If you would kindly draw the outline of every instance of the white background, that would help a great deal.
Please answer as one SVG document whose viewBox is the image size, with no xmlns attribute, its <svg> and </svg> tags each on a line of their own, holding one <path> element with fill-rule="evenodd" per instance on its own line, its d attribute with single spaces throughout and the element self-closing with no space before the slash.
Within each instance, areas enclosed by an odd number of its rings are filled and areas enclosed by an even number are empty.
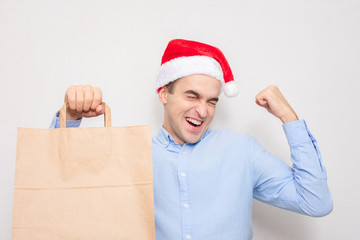
<svg viewBox="0 0 360 240">
<path fill-rule="evenodd" d="M 253 214 L 254 240 L 297 240 L 360 239 L 360 195 L 359 191 L 360 147 L 359 141 L 360 127 L 359 121 L 360 63 L 360 0 L 309 0 L 295 1 L 277 0 L 227 1 L 213 0 L 163 0 L 55 1 L 10 1 L 0 0 L 0 122 L 0 239 L 9 240 L 11 236 L 12 206 L 16 151 L 16 141 L 17 127 L 47 128 L 54 114 L 62 106 L 64 93 L 69 85 L 90 83 L 103 89 L 104 99 L 112 109 L 113 126 L 151 124 L 155 135 L 162 122 L 162 107 L 155 93 L 155 78 L 162 54 L 169 39 L 182 38 L 202 41 L 217 46 L 222 49 L 229 61 L 241 90 L 238 97 L 231 99 L 221 97 L 212 128 L 217 129 L 229 128 L 255 136 L 268 150 L 290 164 L 288 147 L 280 122 L 254 103 L 254 96 L 261 90 L 272 83 L 278 85 L 299 116 L 307 120 L 310 129 L 318 140 L 328 174 L 328 183 L 333 195 L 334 211 L 324 218 L 312 218 L 271 207 L 255 201 Z M 84 121 L 83 126 L 101 126 L 102 118 Z"/>
</svg>

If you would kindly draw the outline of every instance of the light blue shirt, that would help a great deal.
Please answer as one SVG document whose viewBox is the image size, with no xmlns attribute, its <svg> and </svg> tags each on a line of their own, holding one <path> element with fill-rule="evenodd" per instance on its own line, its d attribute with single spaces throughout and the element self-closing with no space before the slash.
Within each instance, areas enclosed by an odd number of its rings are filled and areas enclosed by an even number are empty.
<svg viewBox="0 0 360 240">
<path fill-rule="evenodd" d="M 299 120 L 282 125 L 291 150 L 292 168 L 288 166 L 281 160 L 267 152 L 253 137 L 228 130 L 207 131 L 198 143 L 192 144 L 186 143 L 182 146 L 177 144 L 163 127 L 153 139 L 153 168 L 156 240 L 243 240 L 253 238 L 251 219 L 253 198 L 269 204 L 296 212 L 316 217 L 326 215 L 332 211 L 332 198 L 326 182 L 326 171 L 322 165 L 321 158 L 317 143 L 309 131 L 304 120 Z M 67 127 L 76 127 L 80 125 L 80 121 L 68 121 Z M 59 127 L 59 120 L 55 117 L 50 127 Z"/>
</svg>

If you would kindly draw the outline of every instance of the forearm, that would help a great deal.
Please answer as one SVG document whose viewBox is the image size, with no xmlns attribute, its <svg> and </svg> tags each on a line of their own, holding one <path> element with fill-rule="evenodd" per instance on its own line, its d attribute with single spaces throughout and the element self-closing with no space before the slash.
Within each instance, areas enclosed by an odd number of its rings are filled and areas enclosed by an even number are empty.
<svg viewBox="0 0 360 240">
<path fill-rule="evenodd" d="M 290 147 L 293 164 L 292 169 L 282 161 L 259 147 L 258 153 L 254 161 L 254 175 L 255 181 L 254 194 L 254 198 L 272 205 L 312 216 L 323 216 L 329 213 L 332 209 L 332 200 L 330 192 L 327 186 L 327 181 L 326 172 L 322 164 L 321 157 L 316 141 L 308 130 L 306 124 L 303 120 L 300 120 L 283 125 Z"/>
<path fill-rule="evenodd" d="M 304 213 L 313 216 L 323 216 L 328 214 L 332 209 L 332 199 L 331 194 L 327 185 L 327 178 L 326 171 L 322 164 L 322 159 L 317 142 L 308 129 L 305 121 L 301 120 L 299 122 L 284 124 L 283 127 L 287 137 L 289 145 L 290 145 L 291 157 L 293 163 L 294 177 L 294 184 L 296 191 L 298 204 Z"/>
</svg>

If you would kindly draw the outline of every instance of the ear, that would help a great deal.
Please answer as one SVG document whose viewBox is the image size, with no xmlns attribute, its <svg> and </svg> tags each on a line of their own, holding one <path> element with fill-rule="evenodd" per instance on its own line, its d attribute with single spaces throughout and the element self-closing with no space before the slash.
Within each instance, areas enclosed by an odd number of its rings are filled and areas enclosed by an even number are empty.
<svg viewBox="0 0 360 240">
<path fill-rule="evenodd" d="M 160 101 L 164 104 L 168 103 L 167 102 L 168 91 L 166 87 L 162 87 L 159 92 L 158 95 Z"/>
</svg>

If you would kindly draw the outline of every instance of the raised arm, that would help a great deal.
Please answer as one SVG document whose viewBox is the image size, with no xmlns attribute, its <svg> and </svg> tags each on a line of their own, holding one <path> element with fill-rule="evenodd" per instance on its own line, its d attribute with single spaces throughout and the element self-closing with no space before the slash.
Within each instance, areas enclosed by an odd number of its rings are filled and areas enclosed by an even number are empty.
<svg viewBox="0 0 360 240">
<path fill-rule="evenodd" d="M 279 118 L 284 124 L 283 126 L 290 148 L 291 153 L 292 167 L 287 166 L 284 162 L 269 153 L 264 149 L 254 140 L 252 144 L 253 152 L 252 166 L 253 165 L 254 198 L 269 204 L 308 215 L 317 217 L 326 215 L 332 211 L 332 197 L 327 185 L 327 178 L 326 171 L 322 164 L 321 156 L 317 142 L 308 129 L 305 120 L 299 120 L 295 112 L 288 103 L 276 86 L 271 86 L 261 92 L 256 97 L 256 103 L 265 108 L 272 114 Z"/>
</svg>

